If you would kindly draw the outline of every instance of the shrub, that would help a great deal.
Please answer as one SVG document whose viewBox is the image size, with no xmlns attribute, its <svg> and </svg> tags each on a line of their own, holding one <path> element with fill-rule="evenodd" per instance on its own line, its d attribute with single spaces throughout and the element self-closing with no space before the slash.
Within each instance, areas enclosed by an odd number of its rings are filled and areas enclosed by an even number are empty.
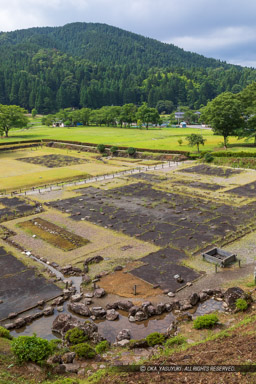
<svg viewBox="0 0 256 384">
<path fill-rule="evenodd" d="M 170 347 L 174 345 L 181 345 L 186 343 L 186 338 L 183 336 L 178 335 L 178 336 L 173 337 L 167 340 L 165 344 L 166 347 Z"/>
<path fill-rule="evenodd" d="M 8 339 L 12 340 L 11 339 L 13 338 L 10 333 L 10 331 L 5 328 L 1 326 L 0 327 L 0 337 Z"/>
<path fill-rule="evenodd" d="M 94 349 L 87 343 L 81 343 L 72 347 L 72 349 L 76 354 L 78 357 L 89 358 L 87 359 L 94 358 L 96 354 L 96 353 Z"/>
<path fill-rule="evenodd" d="M 206 153 L 204 156 L 204 161 L 208 163 L 212 162 L 214 159 L 214 158 L 211 153 Z"/>
<path fill-rule="evenodd" d="M 74 328 L 69 330 L 68 330 L 65 336 L 65 338 L 69 343 L 74 345 L 83 343 L 84 342 L 88 339 L 87 335 L 84 334 L 84 331 L 78 328 Z"/>
<path fill-rule="evenodd" d="M 99 144 L 98 143 L 97 148 L 100 153 L 104 153 L 105 151 L 105 145 L 103 144 Z"/>
<path fill-rule="evenodd" d="M 110 151 L 113 155 L 118 153 L 118 147 L 114 146 L 113 145 L 110 149 Z"/>
<path fill-rule="evenodd" d="M 95 350 L 97 354 L 100 354 L 104 352 L 108 349 L 109 349 L 109 342 L 107 340 L 103 340 L 105 341 L 102 341 L 96 345 Z"/>
<path fill-rule="evenodd" d="M 17 357 L 20 362 L 30 361 L 38 363 L 48 358 L 48 357 L 52 352 L 52 348 L 50 342 L 39 337 L 34 334 L 33 336 L 20 336 L 16 338 L 12 342 L 12 351 Z"/>
<path fill-rule="evenodd" d="M 129 147 L 127 150 L 127 153 L 131 156 L 135 155 L 136 151 L 137 150 L 133 147 Z"/>
<path fill-rule="evenodd" d="M 241 298 L 239 298 L 238 300 L 237 298 L 235 305 L 236 305 L 236 309 L 241 311 L 245 311 L 248 307 L 248 304 L 246 300 Z"/>
<path fill-rule="evenodd" d="M 60 349 L 61 340 L 59 339 L 54 339 L 49 341 L 50 345 L 51 348 L 54 353 L 57 349 Z"/>
<path fill-rule="evenodd" d="M 207 315 L 198 316 L 194 321 L 194 327 L 195 329 L 210 328 L 214 326 L 218 321 L 218 319 L 217 315 L 213 314 L 205 314 Z"/>
<path fill-rule="evenodd" d="M 163 344 L 165 339 L 164 335 L 160 333 L 156 332 L 149 334 L 146 338 L 146 340 L 149 346 L 154 346 L 158 344 Z"/>
</svg>

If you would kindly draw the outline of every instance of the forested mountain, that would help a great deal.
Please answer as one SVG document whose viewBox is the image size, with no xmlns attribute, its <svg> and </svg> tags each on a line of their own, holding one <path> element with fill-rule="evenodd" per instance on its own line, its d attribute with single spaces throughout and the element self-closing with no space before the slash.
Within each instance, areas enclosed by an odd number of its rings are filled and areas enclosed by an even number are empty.
<svg viewBox="0 0 256 384">
<path fill-rule="evenodd" d="M 145 101 L 154 107 L 159 100 L 170 100 L 176 105 L 186 105 L 192 108 L 198 108 L 223 91 L 238 92 L 251 82 L 256 81 L 256 70 L 228 64 L 214 59 L 209 59 L 197 54 L 185 51 L 171 44 L 166 44 L 110 26 L 104 24 L 82 23 L 75 23 L 60 27 L 34 28 L 5 33 L 0 33 L 0 104 L 17 104 L 29 110 L 35 108 L 42 113 L 49 113 L 67 107 L 85 107 L 98 108 L 104 105 L 120 105 L 131 102 L 139 104 Z"/>
</svg>

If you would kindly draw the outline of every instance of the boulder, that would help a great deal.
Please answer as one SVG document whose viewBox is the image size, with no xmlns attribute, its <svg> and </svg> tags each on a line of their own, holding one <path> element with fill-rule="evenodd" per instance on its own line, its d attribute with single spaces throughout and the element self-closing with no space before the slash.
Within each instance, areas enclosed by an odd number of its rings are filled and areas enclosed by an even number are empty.
<svg viewBox="0 0 256 384">
<path fill-rule="evenodd" d="M 210 297 L 207 293 L 203 291 L 204 292 L 200 292 L 199 294 L 199 298 L 200 302 L 203 302 L 209 299 Z"/>
<path fill-rule="evenodd" d="M 8 330 L 10 330 L 15 328 L 15 324 L 13 323 L 7 323 L 6 325 L 5 323 L 5 328 Z"/>
<path fill-rule="evenodd" d="M 165 304 L 161 303 L 160 303 L 156 305 L 156 314 L 159 315 L 163 313 L 164 311 L 165 313 L 166 307 L 165 309 Z"/>
<path fill-rule="evenodd" d="M 14 323 L 14 327 L 17 328 L 21 328 L 25 326 L 26 324 L 26 322 L 24 318 L 19 318 L 15 320 Z"/>
<path fill-rule="evenodd" d="M 94 307 L 90 308 L 91 315 L 96 317 L 97 318 L 102 318 L 106 317 L 106 310 L 104 308 L 100 307 Z"/>
<path fill-rule="evenodd" d="M 198 294 L 197 293 L 193 293 L 190 297 L 189 299 L 189 303 L 193 306 L 194 306 L 199 302 L 200 298 Z"/>
<path fill-rule="evenodd" d="M 183 321 L 192 321 L 192 315 L 189 313 L 180 313 L 176 318 L 176 320 L 180 322 Z"/>
<path fill-rule="evenodd" d="M 117 302 L 117 308 L 124 311 L 129 312 L 130 308 L 134 305 L 133 304 L 132 302 L 128 300 L 129 301 L 121 301 Z"/>
<path fill-rule="evenodd" d="M 83 294 L 76 294 L 72 296 L 71 296 L 70 300 L 72 301 L 70 302 L 76 302 L 80 301 L 83 297 Z"/>
<path fill-rule="evenodd" d="M 8 316 L 9 319 L 13 319 L 13 318 L 17 317 L 18 314 L 13 312 L 14 313 L 10 313 Z"/>
<path fill-rule="evenodd" d="M 59 297 L 53 300 L 52 305 L 54 305 L 58 306 L 64 303 L 65 301 L 64 297 L 62 296 Z"/>
<path fill-rule="evenodd" d="M 119 313 L 114 309 L 109 309 L 108 311 L 107 309 L 106 315 L 106 319 L 109 321 L 113 321 L 119 318 Z"/>
<path fill-rule="evenodd" d="M 68 364 L 63 364 L 64 368 L 65 366 L 65 371 L 70 373 L 77 374 L 80 368 L 80 365 L 77 363 L 73 364 L 75 363 L 72 363 Z"/>
<path fill-rule="evenodd" d="M 175 293 L 171 292 L 169 292 L 166 294 L 170 297 L 175 297 Z"/>
<path fill-rule="evenodd" d="M 93 332 L 90 336 L 90 339 L 92 343 L 96 345 L 96 344 L 100 343 L 100 342 L 105 340 L 105 338 L 97 332 Z"/>
<path fill-rule="evenodd" d="M 52 331 L 53 331 L 61 335 L 63 337 L 68 330 L 78 326 L 82 324 L 81 323 L 77 318 L 75 318 L 69 314 L 66 314 L 62 313 L 64 314 L 59 314 L 54 320 L 52 326 Z"/>
<path fill-rule="evenodd" d="M 191 305 L 189 300 L 185 300 L 181 303 L 180 310 L 182 311 L 186 311 L 192 308 L 193 306 Z"/>
<path fill-rule="evenodd" d="M 121 266 L 116 266 L 114 269 L 114 271 L 122 271 L 123 269 L 123 267 Z"/>
<path fill-rule="evenodd" d="M 140 308 L 139 306 L 132 306 L 129 310 L 129 316 L 134 316 L 135 314 Z"/>
<path fill-rule="evenodd" d="M 129 329 L 122 329 L 124 330 L 120 331 L 116 337 L 117 342 L 118 341 L 125 340 L 125 339 L 130 340 L 131 338 L 131 333 Z"/>
<path fill-rule="evenodd" d="M 84 265 L 92 264 L 94 263 L 98 263 L 104 260 L 104 258 L 102 256 L 98 255 L 96 256 L 90 257 L 88 258 L 84 261 Z"/>
<path fill-rule="evenodd" d="M 167 331 L 166 331 L 168 336 L 173 336 L 177 331 L 177 321 L 175 320 L 173 321 L 172 321 L 167 329 Z"/>
<path fill-rule="evenodd" d="M 135 319 L 135 321 L 141 321 L 146 320 L 148 319 L 148 315 L 146 314 L 147 313 L 141 310 L 140 310 L 138 311 L 137 311 L 134 317 Z"/>
<path fill-rule="evenodd" d="M 48 307 L 43 310 L 43 315 L 45 316 L 49 316 L 54 314 L 54 308 L 52 307 Z"/>
<path fill-rule="evenodd" d="M 79 315 L 88 317 L 89 316 L 91 315 L 90 310 L 88 306 L 82 303 L 69 303 L 68 305 L 68 309 Z"/>
<path fill-rule="evenodd" d="M 167 312 L 171 312 L 173 308 L 173 305 L 170 303 L 166 303 L 165 305 L 165 309 Z"/>
<path fill-rule="evenodd" d="M 152 305 L 150 305 L 146 307 L 146 311 L 150 317 L 151 316 L 152 316 L 156 314 L 156 308 Z"/>
<path fill-rule="evenodd" d="M 232 309 L 236 308 L 235 307 L 236 300 L 240 298 L 244 298 L 245 297 L 245 293 L 241 288 L 237 287 L 230 287 L 232 288 L 228 288 L 224 293 L 224 300 L 228 306 Z"/>
<path fill-rule="evenodd" d="M 54 364 L 60 364 L 62 363 L 62 359 L 61 355 L 59 355 L 55 354 L 55 355 L 49 357 L 47 361 L 47 364 L 51 365 Z"/>
<path fill-rule="evenodd" d="M 94 293 L 94 297 L 99 298 L 100 298 L 106 295 L 106 293 L 104 289 L 102 288 L 99 288 L 95 289 Z"/>
<path fill-rule="evenodd" d="M 120 347 L 124 347 L 128 345 L 129 345 L 130 341 L 131 340 L 125 339 L 122 340 L 117 342 L 116 341 L 115 345 Z"/>
<path fill-rule="evenodd" d="M 75 355 L 75 352 L 69 352 L 65 353 L 62 357 L 62 362 L 66 364 L 70 364 L 74 362 L 73 361 L 75 357 L 76 353 Z"/>
</svg>

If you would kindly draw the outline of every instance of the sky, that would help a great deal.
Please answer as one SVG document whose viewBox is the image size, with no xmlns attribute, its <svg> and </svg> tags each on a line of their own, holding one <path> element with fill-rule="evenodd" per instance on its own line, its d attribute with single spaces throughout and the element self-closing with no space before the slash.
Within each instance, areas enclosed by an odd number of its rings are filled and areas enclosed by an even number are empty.
<svg viewBox="0 0 256 384">
<path fill-rule="evenodd" d="M 168 43 L 174 44 L 184 49 L 228 62 L 256 68 L 256 0 L 250 0 L 0 0 L 0 30 L 5 32 L 24 28 L 50 26 L 60 26 L 74 22 L 99 22 L 114 26 Z"/>
</svg>

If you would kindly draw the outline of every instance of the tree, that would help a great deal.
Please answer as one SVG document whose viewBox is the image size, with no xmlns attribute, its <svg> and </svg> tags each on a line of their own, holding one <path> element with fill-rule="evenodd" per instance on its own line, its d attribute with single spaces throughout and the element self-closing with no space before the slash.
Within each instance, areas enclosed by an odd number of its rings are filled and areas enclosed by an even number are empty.
<svg viewBox="0 0 256 384">
<path fill-rule="evenodd" d="M 28 123 L 28 117 L 24 115 L 27 111 L 24 109 L 18 106 L 14 105 L 6 106 L 8 105 L 0 105 L 0 128 L 1 136 L 4 132 L 6 137 L 8 137 L 9 130 L 12 128 L 19 128 L 26 127 Z"/>
<path fill-rule="evenodd" d="M 38 112 L 37 111 L 34 107 L 31 112 L 33 118 L 35 118 Z"/>
<path fill-rule="evenodd" d="M 187 142 L 188 140 L 189 146 L 191 146 L 192 147 L 196 145 L 197 147 L 198 153 L 199 151 L 199 145 L 204 145 L 205 141 L 206 141 L 201 134 L 192 134 L 186 137 Z"/>
<path fill-rule="evenodd" d="M 149 108 L 147 104 L 147 103 L 144 102 L 141 107 L 138 108 L 138 111 L 136 115 L 137 119 L 137 120 L 141 120 L 146 125 L 147 130 L 148 128 L 149 123 L 156 124 L 159 122 L 160 118 L 159 114 L 156 108 Z"/>
<path fill-rule="evenodd" d="M 241 128 L 243 128 L 245 121 L 242 115 L 242 104 L 236 95 L 229 92 L 225 92 L 216 97 L 213 101 L 208 102 L 207 106 L 203 108 L 201 116 L 201 120 L 208 124 L 210 124 L 215 134 L 223 135 L 224 140 L 224 147 L 227 148 L 227 141 L 229 136 L 236 135 Z"/>
</svg>

